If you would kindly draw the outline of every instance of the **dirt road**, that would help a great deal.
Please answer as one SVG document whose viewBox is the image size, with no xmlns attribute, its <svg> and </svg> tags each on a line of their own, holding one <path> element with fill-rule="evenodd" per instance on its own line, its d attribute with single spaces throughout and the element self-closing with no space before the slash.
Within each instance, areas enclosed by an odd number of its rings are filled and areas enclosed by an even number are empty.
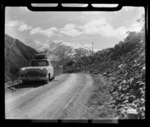
<svg viewBox="0 0 150 127">
<path fill-rule="evenodd" d="M 32 84 L 21 86 L 16 87 L 15 91 L 8 94 L 5 93 L 5 118 L 8 119 L 54 119 L 73 118 L 78 119 L 82 118 L 82 114 L 84 105 L 85 104 L 89 94 L 88 93 L 89 88 L 91 87 L 93 82 L 91 77 L 89 75 L 85 74 L 64 74 L 57 76 L 53 81 L 47 84 L 42 85 Z"/>
</svg>

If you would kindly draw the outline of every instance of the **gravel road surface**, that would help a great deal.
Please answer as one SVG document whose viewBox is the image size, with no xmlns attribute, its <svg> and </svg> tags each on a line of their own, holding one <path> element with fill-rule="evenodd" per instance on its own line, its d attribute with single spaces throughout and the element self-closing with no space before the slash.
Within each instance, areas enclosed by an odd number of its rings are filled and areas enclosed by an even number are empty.
<svg viewBox="0 0 150 127">
<path fill-rule="evenodd" d="M 90 88 L 91 87 L 93 82 L 91 76 L 87 74 L 62 74 L 58 76 L 52 81 L 47 84 L 42 84 L 36 83 L 26 84 L 15 86 L 15 91 L 11 92 L 5 93 L 5 118 L 8 119 L 63 119 L 67 118 L 74 119 L 78 119 L 83 118 L 81 113 L 84 113 L 84 105 L 85 105 L 89 95 L 89 92 L 87 92 Z"/>
</svg>

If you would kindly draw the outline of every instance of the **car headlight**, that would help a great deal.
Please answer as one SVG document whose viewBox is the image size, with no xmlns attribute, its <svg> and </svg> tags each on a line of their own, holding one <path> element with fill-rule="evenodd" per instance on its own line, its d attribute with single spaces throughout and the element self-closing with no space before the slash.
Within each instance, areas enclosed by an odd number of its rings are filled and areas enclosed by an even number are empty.
<svg viewBox="0 0 150 127">
<path fill-rule="evenodd" d="M 43 77 L 47 76 L 48 72 L 47 69 L 43 68 L 41 70 L 41 76 L 45 76 Z"/>
<path fill-rule="evenodd" d="M 19 74 L 22 78 L 25 74 L 25 73 L 24 69 L 21 68 L 19 71 Z"/>
<path fill-rule="evenodd" d="M 47 73 L 47 69 L 43 68 L 41 68 L 42 72 L 43 72 Z"/>
<path fill-rule="evenodd" d="M 24 68 L 19 69 L 22 71 L 23 71 L 26 69 Z"/>
</svg>

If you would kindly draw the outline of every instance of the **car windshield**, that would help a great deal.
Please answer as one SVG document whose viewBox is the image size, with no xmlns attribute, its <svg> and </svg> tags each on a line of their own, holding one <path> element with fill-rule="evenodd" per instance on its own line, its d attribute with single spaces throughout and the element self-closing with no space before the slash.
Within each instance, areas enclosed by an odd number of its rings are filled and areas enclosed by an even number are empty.
<svg viewBox="0 0 150 127">
<path fill-rule="evenodd" d="M 35 62 L 35 60 L 31 62 L 31 66 L 48 66 L 48 61 L 44 60 L 37 60 L 39 61 L 36 60 Z"/>
</svg>

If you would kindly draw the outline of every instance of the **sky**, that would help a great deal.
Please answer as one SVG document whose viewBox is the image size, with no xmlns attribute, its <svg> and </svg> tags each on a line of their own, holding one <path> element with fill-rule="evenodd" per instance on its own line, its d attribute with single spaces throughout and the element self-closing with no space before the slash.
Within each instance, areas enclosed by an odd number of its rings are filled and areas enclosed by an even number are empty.
<svg viewBox="0 0 150 127">
<path fill-rule="evenodd" d="M 61 11 L 61 12 L 56 11 L 50 12 L 33 12 L 29 10 L 25 7 L 5 7 L 5 33 L 11 36 L 20 40 L 25 43 L 29 39 L 31 39 L 42 46 L 45 47 L 49 46 L 49 43 L 54 42 L 58 42 L 60 41 L 64 43 L 68 44 L 72 46 L 79 45 L 90 49 L 93 41 L 93 47 L 95 51 L 100 50 L 107 48 L 112 47 L 124 39 L 127 35 L 126 31 L 135 31 L 137 32 L 141 30 L 143 24 L 136 21 L 145 13 L 144 7 L 123 7 L 120 11 L 109 12 L 101 11 L 103 12 L 94 11 L 88 12 L 90 11 L 65 12 Z"/>
</svg>

